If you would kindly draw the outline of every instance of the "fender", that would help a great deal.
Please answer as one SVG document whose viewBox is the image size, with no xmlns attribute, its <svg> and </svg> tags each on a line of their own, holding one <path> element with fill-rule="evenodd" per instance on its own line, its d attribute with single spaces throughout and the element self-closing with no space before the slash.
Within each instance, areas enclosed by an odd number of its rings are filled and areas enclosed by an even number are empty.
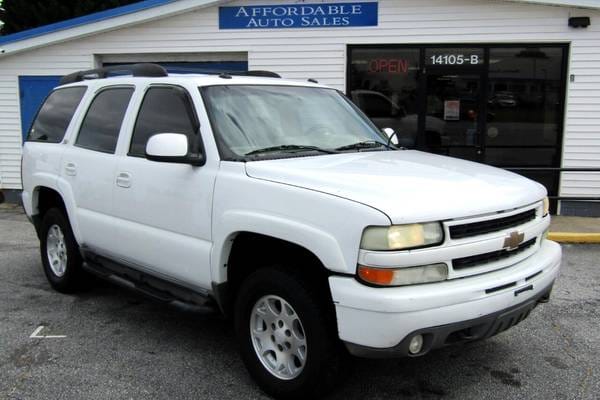
<svg viewBox="0 0 600 400">
<path fill-rule="evenodd" d="M 74 197 L 70 185 L 61 178 L 51 174 L 45 173 L 37 173 L 32 177 L 34 182 L 31 198 L 31 215 L 39 214 L 39 191 L 42 186 L 56 191 L 61 197 L 65 206 L 68 218 L 76 240 L 80 244 L 82 239 L 79 228 L 77 218 L 76 218 Z M 24 202 L 29 195 L 24 193 Z M 26 205 L 26 211 L 29 206 Z"/>
<path fill-rule="evenodd" d="M 221 216 L 219 225 L 216 230 L 211 255 L 211 274 L 213 282 L 220 283 L 227 281 L 227 271 L 225 267 L 227 263 L 232 243 L 236 235 L 241 232 L 249 232 L 269 236 L 296 244 L 314 253 L 324 266 L 333 271 L 346 272 L 346 264 L 341 247 L 333 235 L 316 227 L 287 219 L 280 216 L 244 210 L 228 210 Z"/>
<path fill-rule="evenodd" d="M 32 216 L 39 213 L 39 190 L 42 186 L 59 192 L 57 189 L 57 176 L 48 172 L 41 171 L 34 173 L 31 177 L 31 192 L 27 191 L 29 185 L 24 184 L 22 197 L 23 199 L 24 207 L 28 215 Z"/>
<path fill-rule="evenodd" d="M 78 222 L 76 210 L 77 210 L 77 206 L 75 202 L 75 198 L 70 185 L 61 175 L 57 179 L 57 191 L 61 196 L 65 205 L 69 219 L 75 238 L 80 245 L 83 240 L 79 227 Z"/>
</svg>

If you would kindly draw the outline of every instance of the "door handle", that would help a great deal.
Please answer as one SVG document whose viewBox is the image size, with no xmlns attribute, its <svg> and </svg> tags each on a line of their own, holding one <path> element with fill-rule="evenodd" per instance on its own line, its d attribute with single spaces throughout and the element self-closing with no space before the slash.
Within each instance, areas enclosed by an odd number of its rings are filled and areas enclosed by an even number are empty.
<svg viewBox="0 0 600 400">
<path fill-rule="evenodd" d="M 77 172 L 76 166 L 74 163 L 70 162 L 68 162 L 65 166 L 65 173 L 70 176 L 76 176 Z"/>
<path fill-rule="evenodd" d="M 131 187 L 131 174 L 126 172 L 120 172 L 117 177 L 116 180 L 116 185 L 120 187 L 127 188 Z"/>
</svg>

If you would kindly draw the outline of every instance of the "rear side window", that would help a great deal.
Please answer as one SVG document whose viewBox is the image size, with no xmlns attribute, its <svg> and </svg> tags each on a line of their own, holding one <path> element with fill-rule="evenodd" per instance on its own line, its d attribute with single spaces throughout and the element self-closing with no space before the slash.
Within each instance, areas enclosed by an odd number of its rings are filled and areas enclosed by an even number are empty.
<svg viewBox="0 0 600 400">
<path fill-rule="evenodd" d="M 74 113 L 82 98 L 86 91 L 86 87 L 71 87 L 54 90 L 47 98 L 40 109 L 33 123 L 28 136 L 28 141 L 36 141 L 52 143 L 61 143 Z"/>
<path fill-rule="evenodd" d="M 195 112 L 189 95 L 185 89 L 176 86 L 170 87 L 151 87 L 145 95 L 136 121 L 129 153 L 130 156 L 145 156 L 146 143 L 151 136 L 158 133 L 178 133 L 187 135 L 191 149 L 197 148 L 199 139 L 198 134 L 199 128 Z"/>
<path fill-rule="evenodd" d="M 109 153 L 114 153 L 117 143 L 118 137 L 121 127 L 129 102 L 134 90 L 133 88 L 110 88 L 102 91 L 94 98 L 83 121 L 75 145 L 93 150 Z"/>
</svg>

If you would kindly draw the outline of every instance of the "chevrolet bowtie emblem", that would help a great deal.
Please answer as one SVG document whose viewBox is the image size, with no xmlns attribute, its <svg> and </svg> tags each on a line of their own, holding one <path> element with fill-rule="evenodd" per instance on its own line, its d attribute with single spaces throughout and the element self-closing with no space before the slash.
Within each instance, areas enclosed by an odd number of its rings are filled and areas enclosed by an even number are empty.
<svg viewBox="0 0 600 400">
<path fill-rule="evenodd" d="M 524 238 L 524 233 L 519 233 L 518 231 L 514 231 L 509 234 L 510 235 L 505 238 L 504 244 L 504 248 L 509 250 L 510 251 L 515 249 L 523 242 Z"/>
</svg>

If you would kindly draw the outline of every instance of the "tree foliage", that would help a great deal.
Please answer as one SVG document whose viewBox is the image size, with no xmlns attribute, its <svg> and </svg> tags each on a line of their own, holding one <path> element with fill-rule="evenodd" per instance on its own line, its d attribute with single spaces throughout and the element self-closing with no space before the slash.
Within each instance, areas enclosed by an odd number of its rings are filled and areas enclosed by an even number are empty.
<svg viewBox="0 0 600 400">
<path fill-rule="evenodd" d="M 139 0 L 3 0 L 0 12 L 0 20 L 4 23 L 1 32 L 4 35 L 29 29 L 104 10 L 141 1 Z"/>
</svg>

